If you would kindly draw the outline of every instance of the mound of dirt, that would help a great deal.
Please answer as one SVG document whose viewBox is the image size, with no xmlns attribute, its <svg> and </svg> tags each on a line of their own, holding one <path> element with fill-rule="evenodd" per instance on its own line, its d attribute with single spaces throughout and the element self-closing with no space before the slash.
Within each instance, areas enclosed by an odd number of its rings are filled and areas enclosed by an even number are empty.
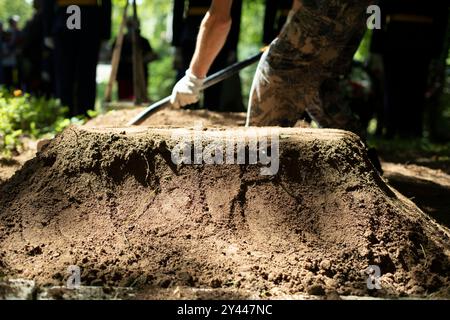
<svg viewBox="0 0 450 320">
<path fill-rule="evenodd" d="M 280 129 L 279 170 L 275 176 L 261 176 L 261 165 L 201 165 L 173 164 L 170 151 L 184 139 L 195 139 L 190 135 L 172 137 L 173 130 L 168 128 L 148 128 L 102 129 L 70 127 L 58 136 L 2 187 L 0 203 L 0 267 L 3 274 L 11 277 L 32 279 L 42 284 L 65 284 L 69 264 L 81 267 L 81 283 L 89 285 L 219 288 L 232 288 L 255 292 L 260 295 L 293 294 L 388 295 L 450 296 L 450 233 L 427 216 L 412 203 L 387 185 L 374 171 L 358 138 L 344 130 Z M 224 141 L 232 137 L 245 143 L 255 132 L 263 137 L 266 129 L 235 129 L 226 131 L 209 129 L 201 132 L 205 146 L 211 141 Z M 380 290 L 370 290 L 367 285 L 367 268 L 372 265 L 379 266 L 382 276 L 370 284 L 382 285 Z"/>
<path fill-rule="evenodd" d="M 9 178 L 11 178 L 16 171 L 19 170 L 24 163 L 34 157 L 36 149 L 36 143 L 28 140 L 23 141 L 24 145 L 23 150 L 21 150 L 20 154 L 14 156 L 10 158 L 4 158 L 0 157 L 0 189 L 2 184 L 6 182 Z"/>
<path fill-rule="evenodd" d="M 198 110 L 177 109 L 170 107 L 166 107 L 153 114 L 144 121 L 140 126 L 159 126 L 163 125 L 177 127 L 193 126 L 200 121 L 203 126 L 211 128 L 237 127 L 241 127 L 245 126 L 246 118 L 246 113 L 226 112 L 215 112 L 204 109 Z M 92 119 L 85 124 L 86 127 L 123 127 L 132 119 L 140 113 L 145 108 L 132 108 L 128 109 L 113 110 L 98 116 Z M 310 124 L 300 119 L 294 127 L 310 128 Z"/>
</svg>

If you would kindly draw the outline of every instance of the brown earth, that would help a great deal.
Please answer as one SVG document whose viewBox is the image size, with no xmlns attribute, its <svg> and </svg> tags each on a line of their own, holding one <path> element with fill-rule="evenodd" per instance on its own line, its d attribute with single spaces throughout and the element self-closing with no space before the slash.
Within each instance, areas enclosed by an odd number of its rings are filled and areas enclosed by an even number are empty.
<svg viewBox="0 0 450 320">
<path fill-rule="evenodd" d="M 142 288 L 190 287 L 232 289 L 255 292 L 262 296 L 270 294 L 323 294 L 392 296 L 405 295 L 450 297 L 450 232 L 425 214 L 410 201 L 390 187 L 374 172 L 358 139 L 346 132 L 334 130 L 282 129 L 279 173 L 273 177 L 260 176 L 259 166 L 245 165 L 173 165 L 169 152 L 178 141 L 171 138 L 172 130 L 150 128 L 102 129 L 71 127 L 52 141 L 48 147 L 27 163 L 2 187 L 0 202 L 0 267 L 3 274 L 11 277 L 33 279 L 42 284 L 65 284 L 67 266 L 74 265 L 82 267 L 82 283 L 91 285 L 138 286 Z M 367 290 L 365 269 L 370 265 L 378 265 L 383 275 L 380 279 L 383 290 Z M 210 129 L 203 132 L 207 139 L 213 139 L 214 134 L 224 132 Z M 234 134 L 242 140 L 249 132 L 243 129 L 235 129 Z"/>
<path fill-rule="evenodd" d="M 442 170 L 411 164 L 403 164 L 383 162 L 384 176 L 394 188 L 414 202 L 420 208 L 441 224 L 450 227 L 450 175 Z"/>
<path fill-rule="evenodd" d="M 140 126 L 152 126 L 169 125 L 177 127 L 188 126 L 194 126 L 196 122 L 202 122 L 203 126 L 212 127 L 228 127 L 245 126 L 246 114 L 241 113 L 214 112 L 206 110 L 181 110 L 168 107 L 155 113 L 144 121 Z M 139 114 L 144 108 L 136 108 L 134 109 L 114 110 L 99 116 L 89 121 L 85 126 L 92 127 L 120 127 L 125 126 L 128 121 Z"/>
<path fill-rule="evenodd" d="M 0 187 L 10 178 L 14 175 L 14 173 L 22 167 L 24 163 L 34 157 L 36 150 L 36 142 L 30 141 L 31 140 L 26 140 L 22 149 L 20 153 L 15 155 L 10 158 L 0 158 Z"/>
</svg>

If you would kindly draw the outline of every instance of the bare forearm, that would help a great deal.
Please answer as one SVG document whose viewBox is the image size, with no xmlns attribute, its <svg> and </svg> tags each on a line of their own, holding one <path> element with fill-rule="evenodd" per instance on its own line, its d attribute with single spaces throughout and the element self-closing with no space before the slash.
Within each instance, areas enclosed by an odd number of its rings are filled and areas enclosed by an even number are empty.
<svg viewBox="0 0 450 320">
<path fill-rule="evenodd" d="M 191 73 L 200 78 L 205 78 L 214 60 L 224 45 L 231 27 L 231 18 L 229 14 L 229 8 L 228 13 L 220 15 L 215 14 L 214 10 L 207 13 L 201 25 L 199 35 L 198 34 L 196 49 L 191 62 L 190 67 Z"/>
</svg>

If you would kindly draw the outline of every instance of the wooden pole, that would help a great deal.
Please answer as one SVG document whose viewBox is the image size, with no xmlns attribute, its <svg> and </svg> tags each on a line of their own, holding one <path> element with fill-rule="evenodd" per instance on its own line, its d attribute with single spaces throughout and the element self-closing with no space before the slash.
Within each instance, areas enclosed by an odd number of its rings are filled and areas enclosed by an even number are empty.
<svg viewBox="0 0 450 320">
<path fill-rule="evenodd" d="M 132 40 L 133 44 L 133 83 L 135 99 L 135 104 L 138 105 L 142 104 L 143 102 L 147 100 L 147 92 L 145 84 L 144 74 L 143 69 L 143 62 L 142 51 L 140 43 L 139 22 L 137 10 L 136 0 L 133 0 L 133 18 L 134 22 L 133 27 L 134 27 Z"/>
<path fill-rule="evenodd" d="M 112 98 L 112 93 L 113 87 L 117 77 L 118 68 L 120 61 L 123 44 L 127 17 L 127 12 L 129 4 L 128 0 L 126 0 L 126 4 L 124 8 L 123 13 L 122 19 L 118 34 L 116 43 L 113 51 L 111 63 L 111 71 L 109 81 L 107 87 L 105 91 L 104 101 L 107 103 L 111 102 Z"/>
</svg>

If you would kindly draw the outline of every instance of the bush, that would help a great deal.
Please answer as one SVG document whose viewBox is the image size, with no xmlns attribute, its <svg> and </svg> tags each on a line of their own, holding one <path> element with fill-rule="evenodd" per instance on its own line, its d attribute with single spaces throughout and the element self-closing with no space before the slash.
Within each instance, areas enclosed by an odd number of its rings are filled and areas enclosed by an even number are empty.
<svg viewBox="0 0 450 320">
<path fill-rule="evenodd" d="M 23 145 L 23 137 L 29 137 L 34 139 L 38 139 L 45 135 L 59 132 L 72 123 L 72 120 L 64 118 L 67 112 L 67 108 L 61 106 L 58 100 L 39 97 L 33 97 L 27 94 L 23 94 L 19 91 L 15 91 L 13 95 L 6 91 L 0 91 L 0 156 L 9 157 L 18 151 Z"/>
</svg>

